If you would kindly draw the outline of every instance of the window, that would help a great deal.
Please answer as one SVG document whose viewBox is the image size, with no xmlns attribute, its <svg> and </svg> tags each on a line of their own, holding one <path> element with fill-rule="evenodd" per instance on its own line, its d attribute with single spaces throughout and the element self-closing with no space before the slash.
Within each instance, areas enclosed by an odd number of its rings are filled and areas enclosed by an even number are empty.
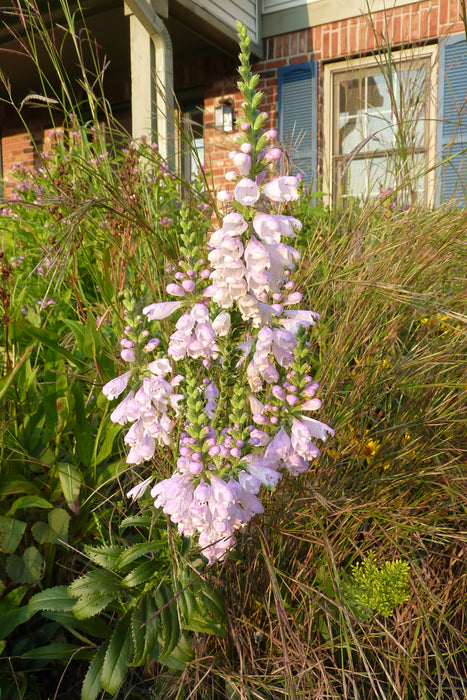
<svg viewBox="0 0 467 700">
<path fill-rule="evenodd" d="M 344 203 L 349 197 L 363 201 L 377 197 L 381 192 L 389 189 L 398 190 L 398 204 L 417 202 L 428 203 L 433 191 L 432 177 L 428 173 L 433 147 L 433 98 L 432 82 L 434 51 L 429 49 L 423 53 L 418 51 L 403 56 L 392 54 L 390 62 L 384 56 L 345 64 L 325 66 L 324 122 L 325 138 L 325 177 L 334 202 Z"/>
<path fill-rule="evenodd" d="M 204 108 L 198 103 L 186 103 L 181 106 L 181 122 L 183 133 L 181 136 L 181 146 L 180 150 L 181 158 L 181 170 L 183 175 L 188 182 L 193 182 L 198 175 L 200 167 L 204 167 L 204 121 L 203 112 Z"/>
</svg>

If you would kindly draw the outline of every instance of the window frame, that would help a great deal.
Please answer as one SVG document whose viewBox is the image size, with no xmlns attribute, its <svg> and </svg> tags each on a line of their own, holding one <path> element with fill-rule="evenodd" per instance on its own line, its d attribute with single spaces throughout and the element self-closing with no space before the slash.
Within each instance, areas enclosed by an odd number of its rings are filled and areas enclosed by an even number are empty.
<svg viewBox="0 0 467 700">
<path fill-rule="evenodd" d="M 376 69 L 376 73 L 380 73 L 379 65 L 384 56 L 382 51 L 380 55 L 373 55 L 332 63 L 324 63 L 323 78 L 323 181 L 324 189 L 328 194 L 325 202 L 330 205 L 336 202 L 336 187 L 333 171 L 334 156 L 333 149 L 335 128 L 334 117 L 336 112 L 335 77 L 357 71 L 368 71 L 368 69 Z M 423 60 L 429 61 L 428 78 L 431 88 L 427 102 L 426 115 L 426 167 L 424 204 L 430 206 L 434 204 L 435 190 L 435 178 L 434 167 L 436 155 L 436 130 L 438 87 L 438 74 L 436 69 L 438 56 L 438 44 L 421 47 L 413 47 L 392 52 L 392 60 L 399 65 L 416 63 Z M 345 155 L 337 156 L 342 159 Z"/>
</svg>

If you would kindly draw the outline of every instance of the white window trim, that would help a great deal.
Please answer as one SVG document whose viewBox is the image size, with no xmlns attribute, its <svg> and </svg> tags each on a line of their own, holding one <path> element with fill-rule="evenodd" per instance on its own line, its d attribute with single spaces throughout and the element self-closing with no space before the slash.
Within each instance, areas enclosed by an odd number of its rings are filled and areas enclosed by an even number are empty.
<svg viewBox="0 0 467 700">
<path fill-rule="evenodd" d="M 333 198 L 332 157 L 333 119 L 334 110 L 333 79 L 336 74 L 347 72 L 354 67 L 363 68 L 376 65 L 377 59 L 375 55 L 324 65 L 323 90 L 323 111 L 322 115 L 323 135 L 323 190 L 329 194 L 325 199 L 326 204 L 331 205 Z M 427 118 L 429 122 L 429 134 L 427 146 L 427 193 L 426 202 L 428 206 L 434 206 L 435 190 L 436 138 L 437 112 L 438 78 L 437 66 L 438 60 L 438 45 L 422 47 L 416 47 L 398 51 L 392 53 L 393 60 L 399 62 L 429 58 L 431 69 L 431 99 L 429 99 Z"/>
</svg>

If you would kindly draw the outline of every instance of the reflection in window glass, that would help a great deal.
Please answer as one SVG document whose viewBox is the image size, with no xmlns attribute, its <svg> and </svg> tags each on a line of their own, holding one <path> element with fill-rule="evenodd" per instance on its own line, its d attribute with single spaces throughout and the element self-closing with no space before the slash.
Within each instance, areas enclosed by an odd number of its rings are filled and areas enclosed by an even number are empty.
<svg viewBox="0 0 467 700">
<path fill-rule="evenodd" d="M 190 182 L 193 182 L 199 174 L 199 170 L 204 167 L 205 152 L 203 107 L 198 106 L 193 106 L 186 108 L 183 112 L 183 128 L 185 136 L 185 142 L 182 147 L 182 169 L 184 177 Z"/>
<path fill-rule="evenodd" d="M 334 97 L 332 163 L 335 197 L 344 199 L 349 196 L 365 199 L 377 196 L 383 188 L 404 188 L 409 199 L 423 199 L 425 195 L 425 183 L 420 174 L 426 162 L 428 143 L 428 129 L 425 117 L 430 63 L 428 59 L 423 59 L 415 65 L 405 63 L 393 65 L 390 73 L 384 75 L 377 66 L 336 72 L 332 75 Z"/>
</svg>

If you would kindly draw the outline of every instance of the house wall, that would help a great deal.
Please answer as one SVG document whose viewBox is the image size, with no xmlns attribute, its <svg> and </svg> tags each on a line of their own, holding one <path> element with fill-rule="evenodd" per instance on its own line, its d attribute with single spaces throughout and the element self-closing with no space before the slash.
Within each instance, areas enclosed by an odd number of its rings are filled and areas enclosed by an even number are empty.
<svg viewBox="0 0 467 700">
<path fill-rule="evenodd" d="M 405 47 L 437 42 L 440 38 L 450 33 L 458 33 L 464 30 L 460 17 L 460 5 L 458 0 L 426 0 L 375 12 L 372 17 L 372 26 L 366 16 L 362 15 L 310 27 L 267 38 L 264 43 L 264 58 L 253 66 L 253 70 L 262 74 L 258 87 L 265 95 L 262 107 L 269 115 L 269 128 L 278 126 L 278 68 L 314 59 L 318 61 L 320 86 L 318 101 L 318 124 L 322 123 L 323 105 L 322 74 L 323 64 L 353 58 L 373 52 L 378 46 L 383 47 L 388 43 L 393 47 Z M 206 151 L 210 156 L 213 165 L 212 172 L 216 185 L 220 188 L 224 183 L 223 174 L 232 167 L 227 154 L 232 148 L 232 138 L 214 129 L 214 110 L 220 97 L 229 97 L 233 99 L 237 110 L 240 109 L 241 97 L 235 86 L 237 76 L 233 74 L 215 82 L 205 95 L 205 129 Z M 318 151 L 322 156 L 322 129 L 318 135 Z M 319 169 L 323 166 L 320 158 Z"/>
</svg>

